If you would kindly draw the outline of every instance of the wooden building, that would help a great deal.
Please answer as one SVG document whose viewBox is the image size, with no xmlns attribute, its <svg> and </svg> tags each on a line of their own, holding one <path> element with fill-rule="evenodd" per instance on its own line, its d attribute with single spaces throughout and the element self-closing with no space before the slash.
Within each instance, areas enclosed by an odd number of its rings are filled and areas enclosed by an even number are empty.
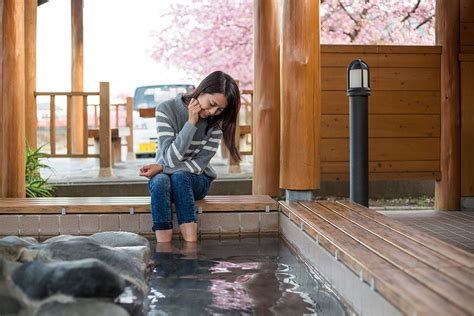
<svg viewBox="0 0 474 316">
<path fill-rule="evenodd" d="M 436 181 L 436 209 L 447 210 L 474 207 L 474 49 L 474 0 L 438 0 L 436 16 L 438 43 L 433 47 L 401 46 L 363 46 L 319 45 L 319 1 L 281 0 L 283 13 L 279 19 L 279 2 L 275 0 L 254 0 L 255 14 L 254 149 L 254 194 L 278 195 L 280 190 L 307 191 L 318 189 L 322 180 L 348 180 L 348 103 L 346 93 L 346 68 L 351 59 L 362 58 L 369 63 L 372 73 L 372 95 L 369 102 L 369 175 L 371 180 L 391 179 L 396 180 L 419 179 Z M 36 143 L 36 107 L 34 99 L 36 59 L 36 7 L 45 1 L 29 0 L 1 0 L 0 5 L 1 45 L 0 84 L 0 197 L 23 197 L 25 193 L 25 140 L 34 147 Z M 71 0 L 72 64 L 71 91 L 83 90 L 83 0 Z M 81 102 L 75 102 L 71 110 L 77 118 L 71 128 L 74 150 L 81 151 L 82 144 Z"/>
</svg>

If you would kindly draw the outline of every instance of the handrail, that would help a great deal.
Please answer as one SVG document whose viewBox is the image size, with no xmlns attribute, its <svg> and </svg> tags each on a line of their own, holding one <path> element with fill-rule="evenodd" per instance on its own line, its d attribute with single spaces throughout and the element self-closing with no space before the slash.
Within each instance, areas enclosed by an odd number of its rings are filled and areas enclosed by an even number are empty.
<svg viewBox="0 0 474 316">
<path fill-rule="evenodd" d="M 79 92 L 75 91 L 67 92 L 34 92 L 35 98 L 39 96 L 50 96 L 50 154 L 45 155 L 49 157 L 77 157 L 86 158 L 99 157 L 101 170 L 99 175 L 108 176 L 112 175 L 111 144 L 110 121 L 109 82 L 100 82 L 100 92 Z M 89 96 L 100 96 L 100 107 L 104 115 L 101 115 L 99 124 L 100 134 L 100 150 L 99 154 L 90 154 L 88 150 L 88 105 L 87 100 Z M 56 96 L 67 96 L 67 102 L 66 106 L 67 112 L 66 127 L 67 135 L 66 140 L 67 154 L 58 154 L 56 148 Z M 82 97 L 83 110 L 83 127 L 82 140 L 84 145 L 82 152 L 76 153 L 72 153 L 72 122 L 73 118 L 71 113 L 72 103 L 72 97 Z"/>
</svg>

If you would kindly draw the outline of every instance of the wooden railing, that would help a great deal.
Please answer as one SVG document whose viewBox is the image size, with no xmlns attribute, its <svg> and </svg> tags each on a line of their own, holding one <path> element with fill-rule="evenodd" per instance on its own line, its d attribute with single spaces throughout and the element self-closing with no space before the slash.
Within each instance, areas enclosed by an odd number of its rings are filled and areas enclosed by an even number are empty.
<svg viewBox="0 0 474 316">
<path fill-rule="evenodd" d="M 94 157 L 100 159 L 100 176 L 107 176 L 112 175 L 111 142 L 110 116 L 109 87 L 109 82 L 100 82 L 100 92 L 35 92 L 35 97 L 42 96 L 50 96 L 50 125 L 49 129 L 50 137 L 50 153 L 46 155 L 49 157 L 85 158 Z M 105 114 L 100 116 L 99 122 L 100 144 L 100 149 L 99 154 L 95 154 L 89 153 L 88 144 L 88 97 L 99 96 L 100 102 L 99 104 L 100 112 Z M 56 146 L 56 97 L 60 96 L 67 96 L 66 145 L 67 150 L 66 154 L 58 154 Z M 81 153 L 73 152 L 72 127 L 72 122 L 73 118 L 71 109 L 73 97 L 82 97 L 82 113 L 83 119 L 82 140 L 84 145 Z"/>
<path fill-rule="evenodd" d="M 130 135 L 126 137 L 127 151 L 127 160 L 130 160 L 134 158 L 133 147 L 133 97 L 127 97 L 126 103 L 118 103 L 110 104 L 111 113 L 114 113 L 115 119 L 115 124 L 111 124 L 111 128 L 116 128 L 125 127 L 129 129 Z M 94 124 L 89 126 L 94 128 L 98 128 L 99 117 L 100 111 L 99 113 L 100 104 L 88 104 L 88 106 L 93 108 L 94 118 Z M 121 119 L 120 113 L 122 113 L 125 112 L 125 120 Z M 114 111 L 111 110 L 114 109 Z"/>
<path fill-rule="evenodd" d="M 236 129 L 235 139 L 236 145 L 239 150 L 241 156 L 249 155 L 253 155 L 252 146 L 252 120 L 253 98 L 253 90 L 246 89 L 240 91 L 241 97 L 241 106 L 239 114 L 238 123 Z M 229 159 L 229 173 L 240 173 L 240 166 L 239 162 L 233 159 L 229 155 L 226 147 L 222 145 L 221 148 L 221 153 L 223 157 Z M 241 149 L 241 145 L 246 145 L 244 150 Z"/>
</svg>

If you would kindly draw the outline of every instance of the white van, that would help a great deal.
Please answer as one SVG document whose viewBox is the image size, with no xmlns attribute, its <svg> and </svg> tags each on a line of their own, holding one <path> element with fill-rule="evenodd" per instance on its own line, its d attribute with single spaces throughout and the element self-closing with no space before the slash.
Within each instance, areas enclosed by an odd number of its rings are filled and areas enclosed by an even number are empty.
<svg viewBox="0 0 474 316">
<path fill-rule="evenodd" d="M 139 109 L 152 108 L 156 108 L 157 105 L 162 102 L 175 97 L 179 93 L 190 93 L 195 89 L 195 85 L 188 83 L 177 83 L 175 84 L 162 84 L 136 87 L 134 95 L 133 115 L 134 129 L 134 152 L 137 158 L 144 157 L 154 157 L 156 153 L 157 142 L 156 131 L 156 121 L 154 117 L 140 117 Z"/>
</svg>

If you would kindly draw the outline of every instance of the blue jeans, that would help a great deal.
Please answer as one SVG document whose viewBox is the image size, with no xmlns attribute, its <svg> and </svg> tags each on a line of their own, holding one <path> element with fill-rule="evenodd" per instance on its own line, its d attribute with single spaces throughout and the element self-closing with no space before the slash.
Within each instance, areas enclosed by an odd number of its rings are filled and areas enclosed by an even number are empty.
<svg viewBox="0 0 474 316">
<path fill-rule="evenodd" d="M 172 229 L 172 215 L 171 204 L 174 200 L 177 217 L 178 225 L 186 223 L 197 222 L 195 201 L 205 197 L 212 181 L 212 178 L 204 174 L 198 175 L 189 172 L 179 171 L 172 174 L 160 173 L 151 178 L 148 185 L 151 197 L 151 209 L 153 222 L 152 231 Z"/>
</svg>

